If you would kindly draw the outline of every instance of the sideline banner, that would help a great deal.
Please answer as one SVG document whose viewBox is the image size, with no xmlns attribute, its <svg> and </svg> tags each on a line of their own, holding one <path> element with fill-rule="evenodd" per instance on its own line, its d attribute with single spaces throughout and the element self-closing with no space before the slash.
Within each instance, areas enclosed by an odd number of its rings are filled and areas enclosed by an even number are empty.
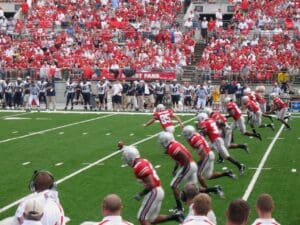
<svg viewBox="0 0 300 225">
<path fill-rule="evenodd" d="M 136 72 L 135 75 L 131 76 L 132 77 L 127 77 L 123 74 L 118 75 L 118 79 L 123 80 L 172 80 L 176 78 L 176 76 L 175 72 Z M 116 79 L 112 73 L 105 75 L 105 77 L 109 80 L 114 80 Z"/>
<path fill-rule="evenodd" d="M 300 101 L 291 101 L 290 105 L 291 103 L 291 111 L 294 112 L 300 112 Z"/>
</svg>

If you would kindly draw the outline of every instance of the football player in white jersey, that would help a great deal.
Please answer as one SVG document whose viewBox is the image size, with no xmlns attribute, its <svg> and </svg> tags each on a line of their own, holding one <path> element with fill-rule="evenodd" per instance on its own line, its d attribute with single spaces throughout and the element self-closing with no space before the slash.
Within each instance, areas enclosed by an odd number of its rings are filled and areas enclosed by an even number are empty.
<svg viewBox="0 0 300 225">
<path fill-rule="evenodd" d="M 81 89 L 82 94 L 84 102 L 84 109 L 87 110 L 87 105 L 89 105 L 92 110 L 90 103 L 90 99 L 91 87 L 91 83 L 89 82 L 84 78 L 83 77 L 83 81 L 80 83 Z"/>
<path fill-rule="evenodd" d="M 4 83 L 5 100 L 5 101 L 6 108 L 12 108 L 13 104 L 13 86 L 14 86 L 12 82 L 11 83 L 10 79 L 6 79 Z"/>
<path fill-rule="evenodd" d="M 166 88 L 164 83 L 161 81 L 160 81 L 156 83 L 155 88 L 155 106 L 159 105 L 157 104 L 161 104 L 163 103 L 163 99 L 165 92 L 165 88 Z"/>
<path fill-rule="evenodd" d="M 42 102 L 45 103 L 46 107 L 47 110 L 47 106 L 46 91 L 46 87 L 48 82 L 43 78 L 41 78 L 41 80 L 37 82 L 37 84 L 39 88 L 39 92 L 38 99 L 39 97 L 39 102 L 42 103 Z"/>
<path fill-rule="evenodd" d="M 16 108 L 20 108 L 22 106 L 22 102 L 23 86 L 22 80 L 21 78 L 17 78 L 17 80 L 14 85 L 14 91 L 13 89 L 14 95 L 14 107 Z"/>
<path fill-rule="evenodd" d="M 71 77 L 66 83 L 66 89 L 64 93 L 64 95 L 67 94 L 66 104 L 64 110 L 67 110 L 69 103 L 71 103 L 71 110 L 73 110 L 74 102 L 73 102 L 75 95 L 75 89 L 77 85 L 75 82 L 74 83 Z"/>
<path fill-rule="evenodd" d="M 180 98 L 180 92 L 181 87 L 179 83 L 178 82 L 177 84 L 175 79 L 172 84 L 170 84 L 171 97 L 173 109 L 178 109 L 178 105 Z"/>
<path fill-rule="evenodd" d="M 14 217 L 11 225 L 22 225 L 24 221 L 24 209 L 27 202 L 31 200 L 37 200 L 41 204 L 44 209 L 44 213 L 41 219 L 42 225 L 65 225 L 64 211 L 61 205 L 58 197 L 58 193 L 55 189 L 56 186 L 53 175 L 47 171 L 35 171 L 29 186 L 30 186 L 30 189 L 33 193 L 29 195 L 22 201 L 18 207 Z"/>
<path fill-rule="evenodd" d="M 190 83 L 186 82 L 183 87 L 184 104 L 184 111 L 188 111 L 191 110 L 193 103 L 193 96 L 194 90 L 193 86 L 192 86 L 188 84 Z"/>
<path fill-rule="evenodd" d="M 97 91 L 99 100 L 99 104 L 98 106 L 99 110 L 101 110 L 105 109 L 105 105 L 106 103 L 105 98 L 106 100 L 107 85 L 103 79 L 99 81 L 97 85 Z"/>
<path fill-rule="evenodd" d="M 3 81 L 0 77 L 0 106 L 3 106 L 4 100 L 4 79 Z"/>
</svg>

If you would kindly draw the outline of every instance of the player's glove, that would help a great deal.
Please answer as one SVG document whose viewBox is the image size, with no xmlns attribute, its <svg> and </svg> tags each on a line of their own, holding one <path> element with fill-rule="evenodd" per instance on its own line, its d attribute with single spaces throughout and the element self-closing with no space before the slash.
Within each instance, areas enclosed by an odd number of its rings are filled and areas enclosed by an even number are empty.
<svg viewBox="0 0 300 225">
<path fill-rule="evenodd" d="M 135 197 L 133 197 L 135 200 L 140 201 L 142 199 L 142 195 L 141 197 L 140 193 L 137 194 L 133 196 Z"/>
</svg>

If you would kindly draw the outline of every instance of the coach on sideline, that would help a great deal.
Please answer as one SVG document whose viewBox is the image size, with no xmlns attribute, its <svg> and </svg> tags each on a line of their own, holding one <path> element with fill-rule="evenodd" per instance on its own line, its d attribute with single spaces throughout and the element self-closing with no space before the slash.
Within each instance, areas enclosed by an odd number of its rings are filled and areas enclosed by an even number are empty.
<svg viewBox="0 0 300 225">
<path fill-rule="evenodd" d="M 250 209 L 249 204 L 245 201 L 241 199 L 239 199 L 230 203 L 226 212 L 226 214 L 227 220 L 226 225 L 245 225 L 247 224 L 250 211 Z"/>
</svg>

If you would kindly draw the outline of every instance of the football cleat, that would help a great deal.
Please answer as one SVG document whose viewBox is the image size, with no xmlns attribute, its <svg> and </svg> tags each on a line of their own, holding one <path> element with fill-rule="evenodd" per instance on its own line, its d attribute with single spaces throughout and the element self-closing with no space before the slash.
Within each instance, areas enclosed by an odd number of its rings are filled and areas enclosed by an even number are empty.
<svg viewBox="0 0 300 225">
<path fill-rule="evenodd" d="M 260 133 L 255 133 L 255 136 L 254 137 L 258 138 L 261 142 L 262 140 L 262 138 Z"/>
<path fill-rule="evenodd" d="M 248 155 L 249 153 L 249 149 L 247 144 L 245 143 L 246 144 L 242 144 L 242 148 Z"/>
<path fill-rule="evenodd" d="M 272 131 L 275 131 L 274 124 L 272 123 L 270 124 L 269 124 L 266 126 L 272 129 Z"/>
<path fill-rule="evenodd" d="M 230 170 L 224 173 L 226 173 L 226 177 L 227 176 L 232 179 L 237 179 L 237 176 Z"/>
<path fill-rule="evenodd" d="M 244 164 L 241 164 L 241 165 L 240 169 L 239 167 L 240 175 L 244 175 L 246 167 Z"/>
<path fill-rule="evenodd" d="M 176 220 L 181 223 L 184 221 L 185 217 L 183 212 L 184 211 L 176 208 L 175 209 L 171 209 L 172 217 Z"/>
<path fill-rule="evenodd" d="M 218 164 L 224 163 L 224 159 L 221 157 L 219 157 L 219 159 L 217 161 Z"/>
<path fill-rule="evenodd" d="M 220 198 L 224 199 L 225 197 L 223 190 L 222 192 L 222 187 L 220 185 L 216 185 L 215 187 L 216 189 L 216 193 Z"/>
</svg>

